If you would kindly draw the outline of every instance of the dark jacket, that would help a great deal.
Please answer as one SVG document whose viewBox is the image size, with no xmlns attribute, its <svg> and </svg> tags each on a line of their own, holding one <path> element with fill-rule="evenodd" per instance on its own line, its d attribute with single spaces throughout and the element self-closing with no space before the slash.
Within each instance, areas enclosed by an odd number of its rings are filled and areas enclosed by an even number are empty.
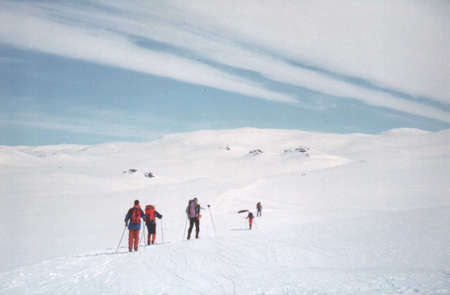
<svg viewBox="0 0 450 295">
<path fill-rule="evenodd" d="M 141 218 L 144 219 L 145 219 L 145 214 L 139 205 L 135 205 L 132 209 L 131 207 L 125 217 L 124 221 L 127 223 L 130 221 L 131 218 L 134 210 L 140 210 L 140 218 Z M 128 228 L 130 230 L 140 230 L 141 223 L 139 218 L 139 222 L 137 223 L 135 223 L 129 222 Z"/>
</svg>

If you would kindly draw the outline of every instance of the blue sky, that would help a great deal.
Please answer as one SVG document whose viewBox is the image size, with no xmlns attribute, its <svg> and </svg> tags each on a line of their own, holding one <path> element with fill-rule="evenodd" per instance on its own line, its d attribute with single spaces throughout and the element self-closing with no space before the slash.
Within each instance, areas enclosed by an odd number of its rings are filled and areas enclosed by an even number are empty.
<svg viewBox="0 0 450 295">
<path fill-rule="evenodd" d="M 379 133 L 389 129 L 405 127 L 434 131 L 450 128 L 450 3 L 445 1 L 344 1 L 226 1 L 135 1 L 87 1 L 72 3 L 59 3 L 51 1 L 0 1 L 0 145 L 94 144 L 115 141 L 148 141 L 166 134 L 208 129 L 227 129 L 245 127 L 288 129 L 335 133 Z"/>
</svg>

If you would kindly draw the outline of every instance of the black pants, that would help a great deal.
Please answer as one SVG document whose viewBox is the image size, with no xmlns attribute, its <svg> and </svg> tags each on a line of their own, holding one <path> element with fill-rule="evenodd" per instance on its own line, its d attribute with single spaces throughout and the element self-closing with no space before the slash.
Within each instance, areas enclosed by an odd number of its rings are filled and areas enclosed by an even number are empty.
<svg viewBox="0 0 450 295">
<path fill-rule="evenodd" d="M 149 234 L 155 234 L 156 232 L 156 223 L 149 222 L 147 223 L 146 224 L 148 231 Z"/>
<path fill-rule="evenodd" d="M 199 219 L 197 218 L 190 218 L 190 226 L 188 231 L 188 235 L 187 239 L 190 239 L 191 233 L 194 225 L 195 223 L 196 231 L 196 238 L 198 238 L 199 233 L 200 229 L 199 224 Z"/>
<path fill-rule="evenodd" d="M 261 216 L 262 215 L 261 210 L 262 209 L 258 209 L 257 212 L 257 216 Z"/>
</svg>

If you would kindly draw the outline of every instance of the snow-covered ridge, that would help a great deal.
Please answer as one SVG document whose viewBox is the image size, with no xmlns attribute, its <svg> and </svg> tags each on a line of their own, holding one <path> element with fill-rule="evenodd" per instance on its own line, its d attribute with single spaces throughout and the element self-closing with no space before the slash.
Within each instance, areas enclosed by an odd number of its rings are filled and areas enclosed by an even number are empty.
<svg viewBox="0 0 450 295">
<path fill-rule="evenodd" d="M 223 131 L 202 131 L 185 134 L 170 135 L 154 141 L 145 143 L 114 143 L 91 146 L 73 146 L 67 145 L 39 147 L 27 147 L 9 148 L 15 152 L 23 155 L 22 159 L 15 159 L 9 163 L 19 162 L 26 163 L 26 158 L 33 157 L 44 160 L 49 165 L 67 166 L 63 163 L 70 162 L 77 166 L 88 165 L 88 161 L 99 165 L 109 166 L 112 161 L 118 166 L 117 172 L 127 171 L 132 168 L 140 171 L 149 171 L 164 178 L 178 178 L 182 180 L 202 178 L 234 178 L 251 178 L 300 171 L 307 171 L 344 164 L 352 160 L 336 155 L 331 155 L 314 148 L 305 153 L 298 152 L 299 147 L 303 147 L 303 132 L 278 130 L 263 130 L 246 128 L 242 129 Z M 175 171 L 167 171 L 168 163 L 172 164 L 179 158 L 179 166 L 185 166 Z M 247 155 L 261 155 L 252 162 L 245 161 Z M 187 165 L 183 165 L 183 161 L 188 164 L 195 169 L 189 169 Z M 290 157 L 286 157 L 288 152 L 292 151 Z M 222 165 L 223 169 L 216 169 Z M 239 169 L 242 173 L 236 173 Z"/>
<path fill-rule="evenodd" d="M 386 135 L 401 136 L 417 136 L 429 134 L 431 132 L 413 128 L 396 128 L 398 129 L 393 129 L 382 132 L 382 135 Z"/>
</svg>

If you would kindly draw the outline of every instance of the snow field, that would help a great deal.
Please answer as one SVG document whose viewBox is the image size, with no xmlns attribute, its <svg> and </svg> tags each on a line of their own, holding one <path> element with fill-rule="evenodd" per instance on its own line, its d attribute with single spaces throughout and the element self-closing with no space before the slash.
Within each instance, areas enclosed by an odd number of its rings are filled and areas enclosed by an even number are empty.
<svg viewBox="0 0 450 295">
<path fill-rule="evenodd" d="M 137 144 L 116 143 L 94 146 L 0 147 L 1 215 L 0 294 L 446 294 L 450 293 L 450 183 L 450 135 L 448 131 L 430 133 L 417 130 L 395 130 L 376 136 L 318 134 L 285 130 L 260 130 L 247 128 L 227 131 L 206 131 L 168 136 L 153 142 Z M 124 229 L 123 217 L 135 199 L 140 199 L 142 208 L 152 203 L 163 216 L 157 227 L 157 245 L 142 248 L 137 252 L 127 253 L 127 231 L 117 255 L 116 248 Z M 198 197 L 202 210 L 200 240 L 183 241 L 186 218 L 184 210 L 192 197 Z M 256 204 L 259 200 L 263 206 L 263 217 L 255 219 L 253 229 L 249 231 L 245 213 L 238 215 L 237 210 L 251 209 L 256 217 Z M 301 147 L 309 147 L 309 156 L 299 153 L 283 152 Z M 254 156 L 248 152 L 260 148 L 264 153 Z M 151 179 L 144 177 L 143 172 L 153 172 L 156 177 Z M 139 170 L 134 174 L 122 174 L 132 168 Z"/>
</svg>

